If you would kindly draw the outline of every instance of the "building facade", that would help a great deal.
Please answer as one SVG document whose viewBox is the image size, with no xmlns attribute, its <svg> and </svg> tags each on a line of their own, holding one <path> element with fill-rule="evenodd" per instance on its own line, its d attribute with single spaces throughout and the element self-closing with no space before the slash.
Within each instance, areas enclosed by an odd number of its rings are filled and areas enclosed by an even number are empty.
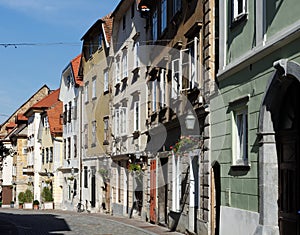
<svg viewBox="0 0 300 235">
<path fill-rule="evenodd" d="M 224 234 L 299 234 L 299 221 L 297 211 L 299 204 L 299 193 L 297 180 L 299 176 L 299 147 L 299 109 L 295 102 L 299 99 L 299 51 L 296 46 L 299 42 L 299 17 L 295 8 L 299 3 L 295 1 L 233 1 L 219 1 L 219 24 L 220 28 L 219 33 L 220 44 L 219 69 L 217 77 L 218 87 L 218 93 L 211 99 L 212 146 L 211 144 L 212 168 L 214 172 L 216 211 L 215 215 L 219 223 L 216 232 Z"/>
<path fill-rule="evenodd" d="M 109 192 L 110 188 L 105 176 L 104 171 L 109 160 L 109 140 L 110 132 L 109 123 L 110 119 L 109 104 L 111 94 L 109 80 L 109 59 L 108 55 L 110 46 L 112 20 L 109 15 L 96 21 L 88 30 L 82 38 L 83 43 L 82 50 L 82 57 L 79 72 L 83 79 L 83 86 L 81 91 L 82 107 L 81 121 L 82 135 L 82 166 L 81 170 L 82 176 L 82 200 L 87 210 L 97 212 L 105 210 L 109 210 L 110 201 Z"/>
<path fill-rule="evenodd" d="M 63 105 L 63 111 L 62 115 L 63 119 L 63 158 L 59 170 L 63 175 L 62 187 L 63 191 L 62 202 L 62 208 L 68 210 L 75 210 L 81 199 L 81 174 L 80 176 L 81 168 L 81 128 L 80 130 L 81 124 L 80 120 L 81 114 L 81 105 L 80 87 L 83 85 L 82 80 L 78 75 L 81 58 L 81 54 L 72 59 L 71 61 L 62 72 L 59 99 Z"/>
</svg>

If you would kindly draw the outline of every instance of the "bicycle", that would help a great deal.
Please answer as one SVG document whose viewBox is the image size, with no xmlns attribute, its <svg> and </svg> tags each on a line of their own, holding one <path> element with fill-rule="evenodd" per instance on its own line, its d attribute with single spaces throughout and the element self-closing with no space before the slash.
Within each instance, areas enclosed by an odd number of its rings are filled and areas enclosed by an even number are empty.
<svg viewBox="0 0 300 235">
<path fill-rule="evenodd" d="M 85 211 L 84 204 L 83 205 L 80 201 L 77 205 L 77 212 L 79 212 L 80 213 Z"/>
</svg>

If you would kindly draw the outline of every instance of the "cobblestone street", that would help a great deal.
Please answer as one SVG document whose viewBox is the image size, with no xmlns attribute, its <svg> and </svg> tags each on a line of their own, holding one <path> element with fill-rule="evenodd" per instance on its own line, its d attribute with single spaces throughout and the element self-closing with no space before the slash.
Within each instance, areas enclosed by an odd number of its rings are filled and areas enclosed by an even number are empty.
<svg viewBox="0 0 300 235">
<path fill-rule="evenodd" d="M 95 234 L 99 235 L 114 234 L 133 234 L 137 235 L 156 234 L 163 234 L 176 235 L 181 233 L 171 232 L 165 228 L 147 223 L 137 219 L 130 219 L 123 217 L 112 216 L 99 214 L 92 214 L 61 211 L 31 210 L 5 209 L 0 208 L 0 234 L 11 234 L 30 235 L 37 234 L 35 235 L 52 234 L 86 234 L 91 235 Z"/>
</svg>

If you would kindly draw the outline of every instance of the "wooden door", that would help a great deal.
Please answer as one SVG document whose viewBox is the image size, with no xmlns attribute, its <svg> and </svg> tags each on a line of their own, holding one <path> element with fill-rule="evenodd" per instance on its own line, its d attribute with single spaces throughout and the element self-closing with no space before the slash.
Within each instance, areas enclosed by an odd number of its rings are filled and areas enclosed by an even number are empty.
<svg viewBox="0 0 300 235">
<path fill-rule="evenodd" d="M 287 235 L 291 234 L 296 235 L 300 235 L 299 217 L 300 209 L 300 192 L 299 165 L 300 161 L 299 157 L 299 134 L 295 131 L 284 131 L 277 135 L 278 160 L 279 168 L 279 198 L 278 202 L 279 210 L 279 226 L 281 235 Z"/>
<path fill-rule="evenodd" d="M 151 160 L 150 165 L 150 220 L 151 222 L 156 223 L 156 160 Z"/>
</svg>

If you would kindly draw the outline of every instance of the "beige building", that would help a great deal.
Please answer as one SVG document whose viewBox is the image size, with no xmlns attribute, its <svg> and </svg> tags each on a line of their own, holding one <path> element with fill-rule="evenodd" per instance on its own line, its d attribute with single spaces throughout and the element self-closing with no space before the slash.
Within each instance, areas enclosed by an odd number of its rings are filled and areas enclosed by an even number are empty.
<svg viewBox="0 0 300 235">
<path fill-rule="evenodd" d="M 83 43 L 82 50 L 82 56 L 79 73 L 82 78 L 83 84 L 81 94 L 82 104 L 81 113 L 82 143 L 81 141 L 82 150 L 81 154 L 82 162 L 81 170 L 82 174 L 81 189 L 81 199 L 87 210 L 98 212 L 104 210 L 109 210 L 109 185 L 106 181 L 105 172 L 109 159 L 109 141 L 110 131 L 109 124 L 110 118 L 109 107 L 111 91 L 111 87 L 109 83 L 109 60 L 108 56 L 110 44 L 112 20 L 109 15 L 96 21 L 88 30 L 82 38 Z"/>
</svg>

